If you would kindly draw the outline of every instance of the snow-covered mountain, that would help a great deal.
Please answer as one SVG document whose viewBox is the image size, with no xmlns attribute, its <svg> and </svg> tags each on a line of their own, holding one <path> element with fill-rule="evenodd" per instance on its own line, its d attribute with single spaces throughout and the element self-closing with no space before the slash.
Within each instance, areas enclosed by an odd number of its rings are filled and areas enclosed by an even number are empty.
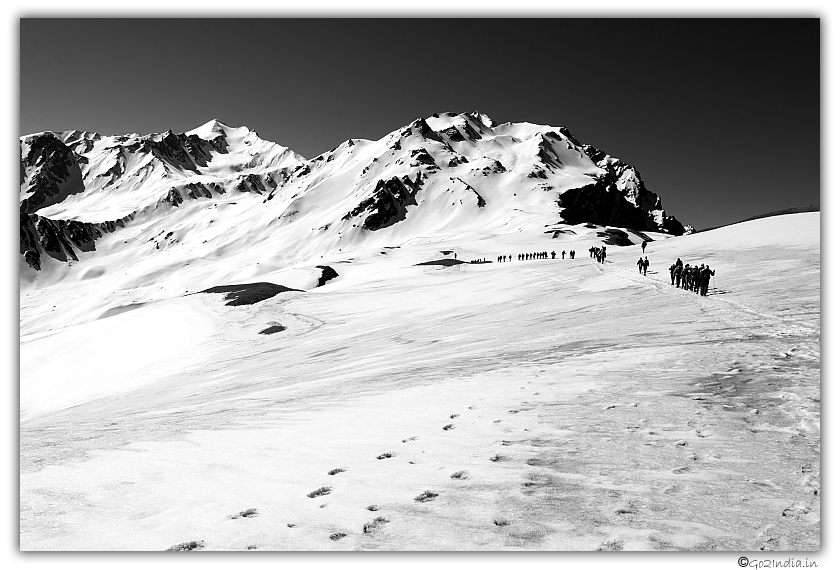
<svg viewBox="0 0 840 570">
<path fill-rule="evenodd" d="M 352 139 L 309 161 L 285 147 L 261 139 L 247 127 L 234 128 L 214 120 L 186 133 L 111 136 L 79 131 L 37 133 L 21 138 L 20 249 L 24 278 L 59 263 L 109 255 L 131 256 L 179 248 L 185 257 L 223 258 L 248 250 L 271 249 L 271 263 L 285 265 L 350 247 L 390 245 L 421 236 L 479 229 L 496 233 L 555 230 L 570 224 L 587 223 L 679 235 L 690 229 L 663 211 L 659 197 L 646 189 L 637 170 L 600 150 L 578 142 L 567 129 L 527 123 L 498 124 L 481 113 L 445 113 L 418 120 L 375 141 Z M 106 245 L 101 239 L 109 232 L 118 236 Z"/>
</svg>

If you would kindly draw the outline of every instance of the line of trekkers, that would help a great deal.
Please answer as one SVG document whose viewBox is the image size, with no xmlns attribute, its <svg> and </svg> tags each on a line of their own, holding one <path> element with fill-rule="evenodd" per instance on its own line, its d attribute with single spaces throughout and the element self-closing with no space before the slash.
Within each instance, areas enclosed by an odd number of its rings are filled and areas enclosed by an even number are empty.
<svg viewBox="0 0 840 570">
<path fill-rule="evenodd" d="M 684 265 L 680 258 L 677 258 L 676 262 L 670 266 L 671 284 L 683 289 L 695 292 L 703 296 L 707 296 L 710 278 L 715 275 L 715 271 L 704 264 L 692 266 L 686 262 Z"/>
<path fill-rule="evenodd" d="M 517 255 L 517 260 L 519 261 L 541 259 L 548 259 L 550 254 L 551 259 L 555 259 L 557 255 L 555 251 L 549 252 L 521 253 Z M 512 255 L 503 255 L 497 257 L 497 263 L 506 262 L 512 262 Z M 568 254 L 570 259 L 575 259 L 575 251 L 571 250 Z M 564 249 L 561 253 L 562 259 L 566 258 L 567 253 Z"/>
</svg>

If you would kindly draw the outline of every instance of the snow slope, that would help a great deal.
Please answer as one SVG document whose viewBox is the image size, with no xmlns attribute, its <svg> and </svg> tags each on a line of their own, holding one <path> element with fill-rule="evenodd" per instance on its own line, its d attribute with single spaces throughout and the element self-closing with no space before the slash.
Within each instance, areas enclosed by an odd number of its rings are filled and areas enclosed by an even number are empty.
<svg viewBox="0 0 840 570">
<path fill-rule="evenodd" d="M 761 219 L 699 234 L 655 240 L 646 247 L 652 268 L 645 278 L 635 270 L 641 238 L 629 233 L 633 246 L 608 246 L 607 264 L 595 264 L 587 248 L 603 244 L 602 228 L 563 225 L 573 233 L 506 231 L 504 226 L 453 225 L 430 235 L 398 229 L 350 248 L 321 249 L 288 266 L 227 268 L 223 261 L 200 264 L 172 245 L 147 260 L 118 253 L 118 232 L 97 241 L 97 264 L 54 265 L 21 290 L 21 550 L 161 550 L 194 540 L 208 550 L 812 550 L 820 548 L 820 220 L 818 212 Z M 671 288 L 666 268 L 677 258 L 717 269 L 709 298 Z M 298 289 L 249 305 L 227 305 L 222 294 L 197 292 L 210 286 L 250 282 L 273 282 Z M 516 262 L 518 252 L 573 250 L 578 258 Z M 512 254 L 513 263 L 416 265 L 455 256 L 464 261 Z M 322 205 L 317 184 L 294 207 L 314 218 Z M 316 263 L 334 268 L 339 277 L 315 288 Z M 357 143 L 355 152 L 337 151 L 335 160 L 357 160 L 373 143 Z M 503 185 L 485 187 L 488 207 Z M 249 250 L 244 246 L 233 259 L 246 265 Z M 266 262 L 268 248 L 250 259 Z M 168 267 L 156 260 L 169 254 Z"/>
<path fill-rule="evenodd" d="M 565 128 L 523 123 L 498 125 L 482 113 L 444 113 L 416 121 L 375 141 L 351 140 L 309 161 L 284 147 L 263 140 L 246 127 L 233 128 L 215 120 L 183 134 L 105 136 L 86 132 L 41 133 L 21 138 L 21 334 L 29 334 L 89 321 L 122 307 L 168 299 L 216 285 L 239 282 L 280 270 L 297 275 L 289 287 L 310 287 L 317 282 L 321 261 L 351 252 L 472 236 L 509 236 L 546 233 L 556 238 L 551 247 L 561 247 L 568 236 L 603 238 L 608 225 L 646 231 L 626 234 L 627 244 L 682 233 L 685 228 L 662 210 L 659 197 L 645 189 L 637 170 L 575 139 Z"/>
</svg>

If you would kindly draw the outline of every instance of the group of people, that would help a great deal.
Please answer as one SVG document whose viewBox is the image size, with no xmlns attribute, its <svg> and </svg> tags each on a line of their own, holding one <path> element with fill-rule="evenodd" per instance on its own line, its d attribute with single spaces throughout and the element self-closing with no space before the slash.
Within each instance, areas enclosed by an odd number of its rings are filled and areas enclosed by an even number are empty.
<svg viewBox="0 0 840 570">
<path fill-rule="evenodd" d="M 683 289 L 695 292 L 702 296 L 707 296 L 710 279 L 716 272 L 704 264 L 692 266 L 678 258 L 676 262 L 670 266 L 671 284 Z M 521 253 L 516 256 L 519 261 L 539 259 L 555 259 L 557 255 L 554 250 L 550 252 Z M 589 249 L 590 257 L 595 259 L 599 263 L 604 263 L 606 258 L 606 245 L 594 246 Z M 649 265 L 649 259 L 644 255 L 636 263 L 640 273 L 646 276 Z M 513 255 L 501 255 L 497 257 L 497 263 L 513 261 Z M 469 261 L 471 263 L 487 263 L 486 258 Z M 572 250 L 568 253 L 570 259 L 574 259 L 576 251 Z M 561 253 L 562 259 L 565 259 L 567 253 L 564 249 Z M 646 242 L 642 242 L 642 252 L 644 253 Z"/>
<path fill-rule="evenodd" d="M 604 263 L 606 259 L 606 245 L 600 247 L 594 246 L 589 249 L 590 257 L 594 258 L 598 263 Z"/>
<path fill-rule="evenodd" d="M 715 271 L 708 266 L 704 264 L 692 266 L 686 262 L 684 265 L 680 258 L 677 258 L 676 262 L 669 268 L 671 276 L 671 284 L 683 289 L 695 292 L 703 296 L 707 296 L 710 278 L 715 275 Z"/>
</svg>

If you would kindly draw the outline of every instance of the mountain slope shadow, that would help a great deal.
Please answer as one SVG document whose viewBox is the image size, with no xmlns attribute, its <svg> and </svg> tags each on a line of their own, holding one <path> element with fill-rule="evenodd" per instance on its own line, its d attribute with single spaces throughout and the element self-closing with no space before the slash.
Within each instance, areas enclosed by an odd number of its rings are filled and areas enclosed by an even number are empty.
<svg viewBox="0 0 840 570">
<path fill-rule="evenodd" d="M 285 292 L 294 291 L 303 292 L 299 289 L 295 289 L 267 282 L 218 286 L 210 288 L 199 292 L 202 293 L 222 293 L 226 294 L 225 299 L 227 301 L 226 305 L 230 306 L 251 305 L 268 299 L 280 293 Z"/>
</svg>

